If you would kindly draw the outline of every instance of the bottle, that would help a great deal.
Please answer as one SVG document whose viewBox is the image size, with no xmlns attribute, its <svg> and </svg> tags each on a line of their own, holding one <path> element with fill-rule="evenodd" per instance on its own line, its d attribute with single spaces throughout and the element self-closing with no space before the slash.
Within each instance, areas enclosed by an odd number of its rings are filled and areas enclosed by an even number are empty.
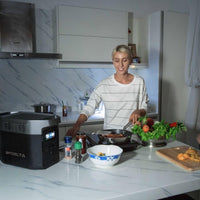
<svg viewBox="0 0 200 200">
<path fill-rule="evenodd" d="M 65 136 L 64 141 L 65 139 L 65 158 L 67 159 L 71 159 L 72 157 L 71 147 L 72 145 L 72 137 L 70 136 Z"/>
<path fill-rule="evenodd" d="M 67 107 L 68 106 L 64 105 L 62 107 L 62 113 L 63 117 L 67 117 Z"/>
<path fill-rule="evenodd" d="M 70 147 L 66 147 L 65 156 L 66 159 L 71 159 L 72 157 L 72 155 Z"/>
<path fill-rule="evenodd" d="M 83 133 L 78 133 L 76 137 L 77 141 L 78 141 L 82 143 L 82 148 L 81 153 L 84 154 L 86 153 L 86 135 Z"/>
<path fill-rule="evenodd" d="M 75 163 L 81 163 L 82 159 L 81 152 L 82 146 L 81 142 L 77 141 L 76 143 L 75 141 Z"/>
<path fill-rule="evenodd" d="M 67 105 L 63 103 L 65 102 L 62 101 L 62 115 L 63 117 L 67 117 Z"/>
</svg>

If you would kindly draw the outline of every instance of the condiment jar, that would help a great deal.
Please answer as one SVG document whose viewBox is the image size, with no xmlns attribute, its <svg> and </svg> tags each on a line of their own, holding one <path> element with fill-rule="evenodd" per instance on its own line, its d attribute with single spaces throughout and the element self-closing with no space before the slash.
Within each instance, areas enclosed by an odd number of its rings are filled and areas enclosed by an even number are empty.
<svg viewBox="0 0 200 200">
<path fill-rule="evenodd" d="M 81 152 L 82 146 L 81 142 L 77 141 L 76 143 L 75 141 L 75 163 L 81 163 L 82 159 Z"/>
<path fill-rule="evenodd" d="M 84 154 L 86 153 L 86 135 L 83 133 L 78 133 L 76 136 L 76 140 L 82 143 L 82 148 L 81 153 Z"/>
<path fill-rule="evenodd" d="M 71 147 L 72 145 L 72 137 L 70 136 L 65 136 L 64 141 L 65 139 L 65 158 L 67 159 L 71 159 L 72 157 Z"/>
</svg>

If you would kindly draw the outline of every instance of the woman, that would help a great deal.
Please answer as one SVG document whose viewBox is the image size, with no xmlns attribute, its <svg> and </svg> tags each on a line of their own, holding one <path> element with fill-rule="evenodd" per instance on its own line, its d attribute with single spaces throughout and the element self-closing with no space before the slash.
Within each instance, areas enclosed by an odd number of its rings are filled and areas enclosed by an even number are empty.
<svg viewBox="0 0 200 200">
<path fill-rule="evenodd" d="M 68 130 L 67 135 L 75 135 L 79 131 L 80 127 L 95 111 L 98 107 L 101 101 L 103 101 L 105 108 L 104 129 L 122 129 L 124 125 L 128 123 L 128 121 L 132 121 L 133 124 L 135 124 L 139 117 L 144 116 L 146 113 L 148 97 L 146 91 L 144 80 L 140 77 L 136 75 L 131 74 L 128 72 L 129 66 L 132 61 L 132 55 L 131 51 L 128 46 L 124 45 L 119 45 L 113 50 L 112 55 L 112 59 L 116 72 L 111 76 L 101 81 L 97 86 L 91 95 L 86 106 L 83 109 L 78 119 L 72 128 Z"/>
</svg>

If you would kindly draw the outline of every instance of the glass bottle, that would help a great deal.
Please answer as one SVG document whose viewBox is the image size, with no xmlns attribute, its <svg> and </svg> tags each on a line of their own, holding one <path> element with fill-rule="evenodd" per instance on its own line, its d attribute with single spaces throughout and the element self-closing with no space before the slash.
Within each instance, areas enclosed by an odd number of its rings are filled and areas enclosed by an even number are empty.
<svg viewBox="0 0 200 200">
<path fill-rule="evenodd" d="M 75 163 L 81 163 L 82 159 L 81 152 L 82 147 L 82 143 L 78 141 L 76 142 L 75 143 Z"/>
<path fill-rule="evenodd" d="M 82 148 L 81 153 L 84 154 L 86 153 L 86 135 L 83 133 L 78 133 L 76 136 L 76 140 L 82 143 Z"/>
</svg>

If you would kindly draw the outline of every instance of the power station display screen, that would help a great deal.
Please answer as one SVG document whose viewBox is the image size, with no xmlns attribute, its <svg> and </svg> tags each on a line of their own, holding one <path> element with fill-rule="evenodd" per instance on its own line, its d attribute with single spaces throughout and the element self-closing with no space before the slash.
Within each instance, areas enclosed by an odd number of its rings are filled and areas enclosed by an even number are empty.
<svg viewBox="0 0 200 200">
<path fill-rule="evenodd" d="M 55 131 L 51 131 L 53 132 L 50 132 L 45 135 L 45 139 L 47 140 L 51 139 L 55 137 Z"/>
</svg>

